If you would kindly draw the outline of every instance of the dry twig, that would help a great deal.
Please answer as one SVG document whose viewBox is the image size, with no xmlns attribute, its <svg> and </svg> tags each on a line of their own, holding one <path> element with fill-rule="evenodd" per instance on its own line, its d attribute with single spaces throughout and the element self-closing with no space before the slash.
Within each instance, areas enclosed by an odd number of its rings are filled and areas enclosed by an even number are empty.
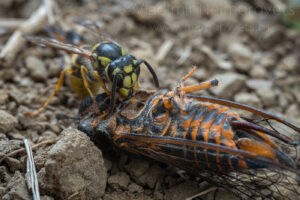
<svg viewBox="0 0 300 200">
<path fill-rule="evenodd" d="M 2 50 L 0 54 L 0 62 L 3 66 L 8 67 L 10 66 L 16 55 L 19 51 L 25 44 L 25 39 L 21 36 L 24 34 L 33 34 L 43 29 L 47 20 L 47 12 L 48 8 L 47 7 L 51 6 L 51 1 L 49 1 L 45 6 L 44 4 L 32 14 L 30 18 L 20 25 L 18 29 L 14 32 Z"/>
<path fill-rule="evenodd" d="M 21 148 L 21 149 L 16 150 L 5 155 L 0 159 L 0 165 L 4 159 L 8 157 L 12 157 L 18 154 L 23 153 L 27 150 L 25 148 Z M 32 146 L 33 151 L 34 150 L 44 145 L 51 144 L 55 143 L 57 140 L 58 139 L 54 139 L 52 140 L 48 140 L 37 144 Z"/>
</svg>

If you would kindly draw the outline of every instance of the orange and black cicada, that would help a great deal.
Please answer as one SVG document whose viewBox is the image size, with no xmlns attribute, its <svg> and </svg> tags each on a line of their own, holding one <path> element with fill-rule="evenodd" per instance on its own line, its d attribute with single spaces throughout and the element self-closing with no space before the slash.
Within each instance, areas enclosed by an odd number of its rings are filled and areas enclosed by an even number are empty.
<svg viewBox="0 0 300 200">
<path fill-rule="evenodd" d="M 274 120 L 300 133 L 300 128 L 274 115 L 252 107 L 234 102 L 215 98 L 199 96 L 190 94 L 196 91 L 212 87 L 218 84 L 217 80 L 208 81 L 192 86 L 184 86 L 183 82 L 196 70 L 195 69 L 182 79 L 173 91 L 166 90 L 160 91 L 139 91 L 129 100 L 117 103 L 117 111 L 112 114 L 108 112 L 109 99 L 106 94 L 98 95 L 99 108 L 102 112 L 102 116 L 95 116 L 91 106 L 92 100 L 85 100 L 80 109 L 81 118 L 79 129 L 85 132 L 93 139 L 100 136 L 109 140 L 113 146 L 126 151 L 152 158 L 158 161 L 173 165 L 210 183 L 232 191 L 243 199 L 300 199 L 300 172 L 293 159 L 268 137 L 269 136 L 287 145 L 296 146 L 296 142 L 273 129 L 248 121 L 229 109 L 231 107 L 248 111 L 269 120 Z"/>
</svg>

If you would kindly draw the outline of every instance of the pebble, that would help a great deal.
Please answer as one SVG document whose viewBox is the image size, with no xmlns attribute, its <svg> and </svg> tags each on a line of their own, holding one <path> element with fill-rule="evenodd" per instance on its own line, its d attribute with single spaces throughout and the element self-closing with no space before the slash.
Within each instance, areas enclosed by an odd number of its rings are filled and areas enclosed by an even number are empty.
<svg viewBox="0 0 300 200">
<path fill-rule="evenodd" d="M 277 67 L 276 66 L 276 70 L 283 70 L 287 71 L 291 73 L 295 72 L 296 68 L 297 70 L 298 65 L 298 61 L 296 56 L 294 55 L 291 55 L 284 57 L 279 63 Z"/>
<path fill-rule="evenodd" d="M 125 167 L 126 171 L 128 172 L 131 177 L 135 179 L 140 177 L 141 176 L 147 171 L 149 167 L 149 163 L 147 161 L 136 159 L 132 159 Z"/>
<path fill-rule="evenodd" d="M 281 93 L 277 90 L 270 88 L 259 88 L 261 89 L 257 89 L 256 92 L 260 98 L 261 98 L 263 103 L 267 105 L 268 107 L 275 106 L 278 104 L 278 97 L 280 94 Z"/>
<path fill-rule="evenodd" d="M 220 98 L 228 99 L 232 99 L 232 96 L 244 86 L 245 80 L 245 76 L 237 73 L 229 72 L 228 73 L 218 74 L 215 75 L 211 78 L 216 78 L 219 82 L 218 86 L 213 88 L 211 88 L 211 92 L 215 95 Z"/>
<path fill-rule="evenodd" d="M 298 105 L 294 103 L 295 104 L 291 104 L 287 109 L 285 113 L 285 114 L 288 118 L 289 119 L 293 120 L 294 121 L 299 121 L 300 118 L 299 107 Z"/>
<path fill-rule="evenodd" d="M 118 187 L 124 190 L 127 189 L 128 184 L 130 183 L 130 179 L 128 175 L 124 172 L 118 172 L 117 174 L 111 175 L 108 179 L 108 183 L 111 187 L 116 188 Z"/>
<path fill-rule="evenodd" d="M 10 131 L 16 126 L 18 121 L 17 120 L 16 118 L 7 112 L 3 110 L 0 110 L 0 131 L 6 133 Z"/>
<path fill-rule="evenodd" d="M 235 63 L 235 67 L 239 70 L 246 72 L 248 72 L 253 64 L 253 54 L 249 48 L 243 44 L 238 42 L 235 42 L 231 44 L 228 49 L 229 53 L 233 59 Z"/>
<path fill-rule="evenodd" d="M 257 65 L 253 67 L 250 72 L 250 76 L 253 78 L 263 78 L 267 76 L 267 72 L 266 69 L 261 66 Z"/>
<path fill-rule="evenodd" d="M 273 83 L 271 81 L 262 79 L 250 79 L 246 81 L 246 83 L 247 87 L 254 90 L 263 89 L 270 89 L 272 87 Z"/>
<path fill-rule="evenodd" d="M 107 175 L 101 151 L 95 146 L 85 134 L 76 129 L 68 128 L 62 132 L 61 137 L 52 147 L 49 151 L 47 159 L 45 163 L 45 167 L 40 170 L 39 175 L 41 184 L 44 190 L 48 191 L 50 193 L 54 193 L 61 199 L 66 199 L 71 195 L 78 192 L 76 199 L 99 199 L 104 193 L 106 185 Z"/>
<path fill-rule="evenodd" d="M 188 181 L 183 183 L 182 183 L 178 185 L 172 187 L 168 190 L 166 192 L 165 199 L 180 200 L 185 199 L 192 196 L 197 194 L 198 193 L 199 193 L 197 185 L 195 182 Z"/>
<path fill-rule="evenodd" d="M 48 73 L 46 67 L 45 63 L 40 59 L 34 56 L 28 56 L 27 58 L 26 56 L 25 62 L 28 69 L 32 78 L 36 81 L 46 81 Z"/>
<path fill-rule="evenodd" d="M 236 102 L 245 104 L 251 106 L 258 108 L 261 108 L 262 106 L 262 102 L 261 104 L 260 100 L 255 94 L 246 92 L 242 92 L 237 94 L 234 96 L 234 101 L 236 101 Z"/>
<path fill-rule="evenodd" d="M 5 157 L 5 162 L 8 166 L 11 172 L 12 170 L 13 172 L 21 169 L 22 168 L 20 160 L 14 158 L 8 157 L 6 159 Z"/>
<path fill-rule="evenodd" d="M 5 155 L 13 151 L 18 149 L 23 148 L 23 141 L 17 140 L 11 140 L 5 139 L 1 139 L 0 142 L 0 158 Z"/>
<path fill-rule="evenodd" d="M 29 195 L 29 190 L 27 189 L 26 182 L 24 178 L 19 171 L 16 171 L 14 175 L 11 179 L 7 185 L 7 187 L 8 193 L 6 194 L 8 198 L 8 199 L 25 200 L 31 200 L 32 198 L 30 194 Z"/>
<path fill-rule="evenodd" d="M 143 187 L 133 182 L 131 182 L 128 186 L 128 191 L 134 193 L 139 193 L 143 192 Z"/>
<path fill-rule="evenodd" d="M 146 171 L 144 175 L 141 176 L 136 179 L 137 183 L 139 183 L 148 187 L 152 189 L 154 188 L 157 182 L 160 178 L 164 176 L 164 170 L 160 167 L 157 165 L 153 165 L 155 166 L 152 166 Z"/>
<path fill-rule="evenodd" d="M 265 26 L 265 31 L 262 31 L 256 36 L 259 37 L 258 43 L 259 42 L 261 47 L 264 49 L 268 49 L 272 47 L 276 44 L 278 44 L 278 41 L 280 41 L 282 37 L 282 28 L 278 25 L 273 25 L 273 24 L 266 27 Z"/>
</svg>

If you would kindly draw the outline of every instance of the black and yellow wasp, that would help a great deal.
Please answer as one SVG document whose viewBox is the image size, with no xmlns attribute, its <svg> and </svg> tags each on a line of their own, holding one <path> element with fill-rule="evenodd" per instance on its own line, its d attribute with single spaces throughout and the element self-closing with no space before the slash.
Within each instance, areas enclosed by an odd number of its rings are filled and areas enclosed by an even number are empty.
<svg viewBox="0 0 300 200">
<path fill-rule="evenodd" d="M 156 74 L 150 64 L 146 61 L 142 59 L 137 59 L 133 56 L 127 53 L 124 48 L 112 41 L 103 41 L 98 43 L 91 48 L 84 46 L 77 46 L 73 44 L 67 43 L 64 40 L 57 37 L 60 41 L 51 38 L 35 36 L 24 35 L 25 39 L 36 44 L 42 45 L 71 53 L 73 54 L 71 67 L 63 70 L 60 75 L 56 88 L 41 108 L 34 113 L 26 113 L 30 116 L 35 116 L 42 112 L 48 105 L 55 94 L 58 93 L 63 83 L 65 73 L 69 75 L 70 83 L 71 86 L 79 98 L 84 98 L 89 95 L 91 96 L 97 110 L 95 96 L 100 86 L 104 89 L 105 93 L 111 97 L 110 104 L 110 112 L 113 111 L 117 92 L 124 99 L 130 97 L 134 94 L 137 88 L 140 71 L 140 66 L 143 62 L 152 75 L 156 86 L 159 87 L 159 83 Z M 109 84 L 110 89 L 107 88 L 107 84 Z"/>
</svg>

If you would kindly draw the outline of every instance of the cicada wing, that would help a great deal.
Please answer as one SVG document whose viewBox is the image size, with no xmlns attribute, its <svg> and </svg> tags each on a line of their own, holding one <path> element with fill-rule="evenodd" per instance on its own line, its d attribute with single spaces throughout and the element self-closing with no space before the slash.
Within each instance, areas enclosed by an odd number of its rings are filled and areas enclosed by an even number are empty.
<svg viewBox="0 0 300 200">
<path fill-rule="evenodd" d="M 184 139 L 161 137 L 163 136 L 153 136 L 122 133 L 118 140 L 115 141 L 118 147 L 130 152 L 146 156 L 159 161 L 168 163 L 176 166 L 198 176 L 207 181 L 218 186 L 229 189 L 243 198 L 248 199 L 262 198 L 273 199 L 281 198 L 286 199 L 293 199 L 300 195 L 299 177 L 300 171 L 290 168 L 275 161 L 254 155 L 250 152 L 246 152 L 242 150 L 230 149 L 221 145 L 211 144 L 201 142 L 197 142 Z M 247 163 L 247 169 L 236 166 L 241 159 Z M 229 159 L 233 166 L 229 166 Z"/>
<path fill-rule="evenodd" d="M 65 51 L 70 53 L 77 54 L 81 56 L 85 57 L 91 60 L 93 60 L 92 52 L 86 49 L 82 48 L 69 44 L 67 44 L 51 38 L 35 36 L 27 35 L 23 35 L 24 38 L 29 41 L 36 44 L 53 48 Z"/>
</svg>

